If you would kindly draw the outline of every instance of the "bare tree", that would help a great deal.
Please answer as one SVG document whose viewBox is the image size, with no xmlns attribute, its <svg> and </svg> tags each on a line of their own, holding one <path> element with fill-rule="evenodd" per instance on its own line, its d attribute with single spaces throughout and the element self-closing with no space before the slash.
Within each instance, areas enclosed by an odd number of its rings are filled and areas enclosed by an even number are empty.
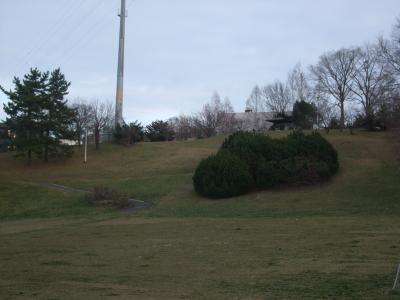
<svg viewBox="0 0 400 300">
<path fill-rule="evenodd" d="M 215 92 L 212 97 L 210 102 L 204 105 L 202 111 L 198 113 L 194 120 L 195 125 L 199 130 L 202 136 L 207 137 L 223 134 L 229 133 L 234 130 L 234 120 L 233 108 L 228 98 L 226 98 L 224 104 L 221 100 L 219 94 Z"/>
<path fill-rule="evenodd" d="M 264 104 L 262 91 L 258 85 L 256 85 L 253 89 L 246 103 L 246 108 L 247 110 L 251 110 L 253 112 L 260 112 L 264 111 Z"/>
<path fill-rule="evenodd" d="M 249 114 L 250 118 L 249 120 L 252 124 L 251 127 L 254 128 L 258 128 L 260 123 L 261 123 L 264 118 L 265 107 L 265 103 L 262 90 L 261 89 L 257 84 L 253 89 L 246 103 L 246 110 Z"/>
<path fill-rule="evenodd" d="M 80 147 L 81 145 L 83 136 L 86 130 L 88 130 L 90 126 L 93 119 L 93 115 L 92 106 L 85 101 L 85 100 L 78 98 L 73 102 L 75 102 L 72 106 L 73 109 L 75 109 L 76 113 L 75 125 L 77 134 L 78 144 Z"/>
<path fill-rule="evenodd" d="M 359 58 L 357 61 L 354 79 L 354 83 L 352 86 L 352 90 L 357 101 L 363 108 L 366 119 L 369 129 L 373 129 L 376 111 L 380 105 L 391 98 L 395 85 L 395 79 L 385 64 L 380 59 L 380 53 L 379 48 L 375 46 L 367 45 L 360 52 Z"/>
<path fill-rule="evenodd" d="M 220 131 L 221 134 L 230 134 L 234 132 L 236 130 L 237 124 L 235 117 L 234 110 L 229 98 L 227 97 L 226 96 L 222 105 L 222 112 L 219 123 Z"/>
<path fill-rule="evenodd" d="M 262 92 L 264 99 L 266 107 L 273 112 L 280 115 L 285 115 L 289 110 L 292 103 L 288 87 L 278 79 L 275 83 L 267 85 L 262 89 Z"/>
<path fill-rule="evenodd" d="M 397 21 L 396 25 L 394 26 L 391 38 L 390 40 L 382 38 L 379 39 L 379 43 L 381 50 L 381 52 L 383 56 L 397 74 L 397 76 L 400 76 L 400 18 L 398 18 Z"/>
<path fill-rule="evenodd" d="M 304 71 L 300 63 L 298 63 L 293 70 L 289 73 L 287 81 L 287 86 L 292 103 L 297 102 L 305 101 L 306 102 L 310 102 L 312 97 L 312 90 L 308 82 L 306 73 Z"/>
<path fill-rule="evenodd" d="M 93 115 L 93 118 L 91 124 L 94 134 L 96 150 L 100 148 L 100 134 L 106 130 L 111 130 L 114 123 L 114 106 L 112 102 L 101 102 L 98 100 L 96 100 L 90 104 Z"/>
<path fill-rule="evenodd" d="M 340 127 L 342 131 L 345 126 L 345 102 L 349 100 L 352 92 L 352 87 L 354 83 L 354 78 L 356 70 L 356 62 L 359 55 L 359 49 L 342 49 L 337 51 L 328 53 L 321 56 L 317 65 L 311 67 L 311 71 L 315 79 L 322 90 L 333 97 L 337 102 L 340 109 Z"/>
<path fill-rule="evenodd" d="M 183 115 L 183 114 L 178 117 L 174 117 L 169 120 L 168 122 L 175 132 L 175 138 L 178 140 L 188 140 L 186 139 L 197 137 L 198 133 L 196 129 L 194 117 L 189 115 Z"/>
<path fill-rule="evenodd" d="M 313 102 L 317 109 L 317 126 L 325 128 L 329 132 L 330 123 L 332 119 L 337 119 L 337 106 L 330 101 L 330 96 L 324 92 L 318 85 L 314 87 L 312 98 L 313 98 Z"/>
</svg>

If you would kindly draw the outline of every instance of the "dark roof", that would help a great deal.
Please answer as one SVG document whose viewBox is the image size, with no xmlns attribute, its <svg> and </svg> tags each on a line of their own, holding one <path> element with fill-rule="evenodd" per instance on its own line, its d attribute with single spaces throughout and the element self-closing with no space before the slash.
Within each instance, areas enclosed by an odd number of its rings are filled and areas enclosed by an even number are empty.
<svg viewBox="0 0 400 300">
<path fill-rule="evenodd" d="M 267 121 L 275 124 L 290 123 L 292 123 L 293 122 L 291 117 L 277 117 L 275 118 L 267 119 Z"/>
</svg>

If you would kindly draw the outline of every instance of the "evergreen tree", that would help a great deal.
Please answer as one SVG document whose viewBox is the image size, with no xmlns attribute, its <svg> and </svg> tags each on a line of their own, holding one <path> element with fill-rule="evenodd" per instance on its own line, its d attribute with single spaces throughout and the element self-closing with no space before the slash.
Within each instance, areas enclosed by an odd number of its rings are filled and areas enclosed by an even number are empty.
<svg viewBox="0 0 400 300">
<path fill-rule="evenodd" d="M 302 129 L 312 129 L 314 124 L 316 124 L 317 109 L 316 108 L 314 104 L 311 104 L 304 101 L 296 101 L 293 107 L 293 113 L 292 117 L 293 119 L 293 123 L 298 127 Z"/>
<path fill-rule="evenodd" d="M 42 123 L 43 133 L 43 143 L 44 151 L 43 158 L 46 162 L 50 157 L 57 158 L 69 157 L 72 153 L 72 148 L 62 143 L 62 140 L 75 140 L 75 133 L 73 127 L 75 116 L 75 110 L 67 106 L 67 101 L 64 96 L 68 95 L 68 89 L 71 83 L 66 81 L 65 76 L 61 73 L 60 69 L 57 69 L 51 73 L 47 85 L 45 101 L 43 108 L 47 113 L 43 116 L 45 117 Z"/>
<path fill-rule="evenodd" d="M 118 124 L 114 130 L 113 134 L 116 142 L 122 144 L 128 145 L 132 145 L 143 140 L 144 136 L 143 126 L 142 126 L 140 122 L 136 121 L 128 124 L 123 124 L 122 126 Z"/>
<path fill-rule="evenodd" d="M 64 75 L 58 69 L 51 73 L 49 78 L 49 72 L 43 73 L 36 69 L 31 69 L 29 74 L 25 75 L 22 81 L 16 77 L 14 79 L 14 90 L 7 91 L 0 86 L 0 89 L 9 97 L 9 102 L 3 106 L 7 115 L 6 124 L 11 129 L 13 140 L 12 138 L 11 150 L 15 151 L 17 156 L 25 156 L 30 164 L 33 154 L 46 161 L 51 157 L 66 157 L 72 154 L 72 149 L 68 146 L 62 144 L 62 140 L 69 140 L 74 138 L 74 134 L 72 126 L 75 115 L 75 111 L 67 107 L 65 97 L 68 93 L 68 89 L 70 85 L 65 79 Z"/>
<path fill-rule="evenodd" d="M 45 101 L 45 95 L 46 83 L 48 79 L 48 73 L 42 73 L 36 69 L 31 69 L 29 73 L 25 75 L 22 81 L 16 77 L 14 79 L 14 90 L 6 91 L 1 85 L 0 88 L 8 97 L 10 101 L 4 105 L 4 112 L 8 115 L 5 123 L 10 128 L 13 137 L 11 145 L 11 150 L 15 151 L 17 156 L 26 156 L 29 165 L 34 154 L 38 156 L 42 154 L 41 136 L 42 132 L 41 123 L 44 117 L 43 104 Z"/>
<path fill-rule="evenodd" d="M 173 140 L 175 134 L 173 130 L 167 122 L 162 121 L 158 120 L 160 121 L 155 121 L 146 127 L 146 137 L 152 142 L 166 141 L 170 141 Z"/>
</svg>

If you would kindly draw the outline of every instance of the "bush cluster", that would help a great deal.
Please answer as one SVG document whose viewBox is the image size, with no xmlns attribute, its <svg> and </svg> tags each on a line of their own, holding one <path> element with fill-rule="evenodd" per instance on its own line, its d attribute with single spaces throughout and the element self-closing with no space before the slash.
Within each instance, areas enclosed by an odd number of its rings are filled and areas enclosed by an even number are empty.
<svg viewBox="0 0 400 300">
<path fill-rule="evenodd" d="M 128 195 L 119 192 L 109 187 L 105 186 L 95 186 L 92 192 L 86 194 L 85 198 L 88 203 L 94 206 L 110 206 L 120 208 L 125 208 L 131 206 L 131 202 Z"/>
<path fill-rule="evenodd" d="M 244 194 L 250 191 L 252 184 L 252 177 L 250 173 L 249 168 L 245 162 L 240 160 L 238 157 L 226 151 L 220 151 L 218 154 L 211 156 L 200 162 L 193 178 L 195 189 L 201 195 L 211 198 L 218 198 L 229 197 Z"/>
<path fill-rule="evenodd" d="M 273 139 L 258 133 L 238 132 L 228 137 L 223 143 L 219 152 L 201 162 L 195 172 L 193 179 L 195 189 L 200 195 L 212 198 L 218 198 L 231 197 L 245 194 L 254 189 L 267 189 L 281 184 L 295 185 L 314 184 L 328 179 L 336 173 L 339 167 L 337 152 L 332 145 L 317 132 L 307 135 L 300 131 L 296 131 L 281 139 Z"/>
</svg>

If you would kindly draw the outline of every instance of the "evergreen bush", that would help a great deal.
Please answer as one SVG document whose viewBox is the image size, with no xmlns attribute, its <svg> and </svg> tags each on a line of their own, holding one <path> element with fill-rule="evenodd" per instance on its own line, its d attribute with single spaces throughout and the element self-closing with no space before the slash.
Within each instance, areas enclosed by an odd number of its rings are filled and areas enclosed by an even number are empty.
<svg viewBox="0 0 400 300">
<path fill-rule="evenodd" d="M 222 151 L 217 154 L 209 157 L 201 161 L 195 172 L 193 179 L 194 185 L 196 192 L 203 196 L 211 198 L 221 198 L 238 196 L 249 192 L 253 186 L 253 180 L 247 164 L 239 159 L 238 157 L 226 151 Z"/>
<path fill-rule="evenodd" d="M 337 172 L 339 165 L 337 152 L 331 144 L 317 132 L 312 133 L 307 135 L 300 131 L 294 131 L 285 138 L 281 139 L 273 139 L 258 133 L 238 132 L 228 137 L 223 143 L 218 153 L 202 161 L 198 167 L 193 178 L 195 189 L 200 195 L 212 198 L 220 198 L 236 196 L 249 192 L 254 187 L 261 190 L 284 184 L 295 185 L 314 184 L 330 178 Z"/>
</svg>

